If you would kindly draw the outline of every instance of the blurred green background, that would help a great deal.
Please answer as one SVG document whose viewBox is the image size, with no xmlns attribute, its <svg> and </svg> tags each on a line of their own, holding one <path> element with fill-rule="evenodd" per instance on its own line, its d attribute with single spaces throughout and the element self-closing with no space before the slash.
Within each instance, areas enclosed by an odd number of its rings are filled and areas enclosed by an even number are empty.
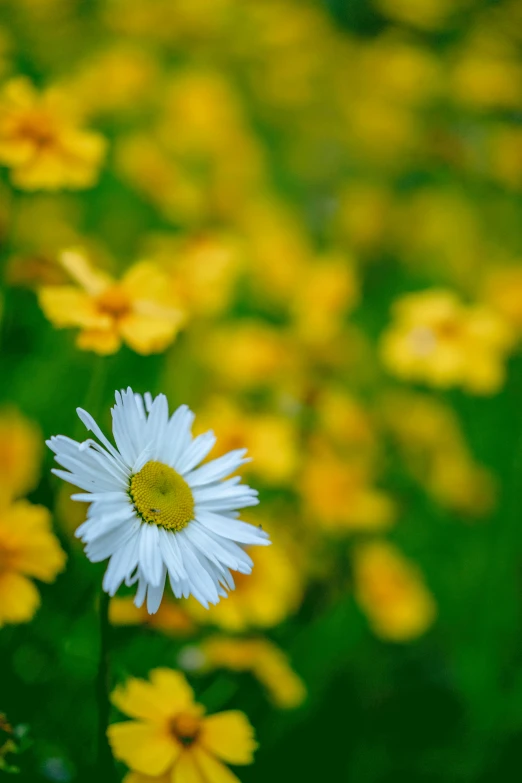
<svg viewBox="0 0 522 783">
<path fill-rule="evenodd" d="M 0 420 L 8 423 L 21 414 L 39 427 L 31 450 L 39 475 L 22 494 L 49 509 L 68 564 L 52 584 L 37 583 L 42 605 L 26 623 L 2 623 L 0 578 L 0 710 L 8 723 L 0 734 L 0 757 L 19 781 L 92 781 L 95 771 L 97 708 L 94 688 L 99 652 L 97 609 L 103 566 L 88 562 L 72 533 L 83 517 L 50 471 L 52 459 L 35 445 L 54 433 L 85 438 L 74 409 L 84 406 L 108 432 L 115 388 L 167 393 L 171 408 L 185 402 L 197 413 L 196 427 L 212 427 L 227 449 L 246 444 L 254 459 L 246 479 L 260 490 L 261 505 L 249 518 L 267 526 L 281 555 L 270 566 L 270 551 L 252 591 L 276 608 L 261 620 L 246 594 L 241 623 L 234 627 L 219 613 L 205 618 L 191 604 L 156 625 L 135 614 L 127 624 L 115 608 L 111 633 L 111 680 L 113 684 L 162 666 L 185 669 L 198 699 L 212 712 L 233 707 L 247 713 L 260 744 L 254 765 L 235 770 L 243 782 L 330 779 L 360 783 L 490 783 L 516 771 L 522 732 L 521 510 L 522 506 L 522 265 L 522 8 L 516 0 L 256 0 L 0 0 L 0 229 L 2 276 Z M 160 349 L 127 345 L 104 357 L 75 343 L 76 333 L 44 307 L 43 290 L 71 284 L 61 254 L 78 247 L 92 266 L 119 278 L 143 258 L 155 264 L 171 303 L 184 312 L 183 329 Z M 26 76 L 40 95 L 50 87 L 66 95 L 68 123 L 103 137 L 107 152 L 91 164 L 90 183 L 23 181 L 8 149 L 9 85 Z M 218 633 L 239 640 L 268 639 L 284 652 L 289 670 L 273 673 L 275 693 L 295 671 L 307 692 L 282 708 L 250 671 L 195 666 L 195 652 Z M 20 456 L 8 450 L 17 434 L 0 428 L 0 490 Z M 416 292 L 425 292 L 410 320 L 397 308 Z M 364 553 L 383 543 L 386 556 L 365 568 Z M 0 526 L 0 577 L 8 568 L 3 541 Z M 430 304 L 443 291 L 444 304 Z"/>
</svg>

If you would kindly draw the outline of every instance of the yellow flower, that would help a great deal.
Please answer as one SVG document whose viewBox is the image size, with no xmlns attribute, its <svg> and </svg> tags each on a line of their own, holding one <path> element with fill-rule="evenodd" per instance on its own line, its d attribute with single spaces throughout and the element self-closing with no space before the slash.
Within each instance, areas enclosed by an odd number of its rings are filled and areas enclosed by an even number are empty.
<svg viewBox="0 0 522 783">
<path fill-rule="evenodd" d="M 237 672 L 250 671 L 266 689 L 272 702 L 281 709 L 292 709 L 301 705 L 306 697 L 306 687 L 301 679 L 293 670 L 285 653 L 269 640 L 261 638 L 241 639 L 222 636 L 214 636 L 207 639 L 198 647 L 186 647 L 181 654 L 181 659 L 187 668 L 210 671 L 216 668 L 224 668 Z"/>
<path fill-rule="evenodd" d="M 235 783 L 238 779 L 222 762 L 238 765 L 251 764 L 257 745 L 251 725 L 243 712 L 233 710 L 206 717 L 204 707 L 194 702 L 194 693 L 181 673 L 159 667 L 151 672 L 149 681 L 133 678 L 124 685 L 116 688 L 112 695 L 112 701 L 118 709 L 134 720 L 110 725 L 107 734 L 115 757 L 125 763 L 134 773 L 125 778 L 126 783 L 147 783 L 168 781 L 172 783 Z"/>
<path fill-rule="evenodd" d="M 173 636 L 184 636 L 192 633 L 195 629 L 193 622 L 181 606 L 171 600 L 163 599 L 156 614 L 149 614 L 145 605 L 138 608 L 131 597 L 113 597 L 110 603 L 110 620 L 113 625 L 145 625 Z"/>
<path fill-rule="evenodd" d="M 105 150 L 105 141 L 99 134 L 80 129 L 65 95 L 56 89 L 49 89 L 40 95 L 26 78 L 17 78 L 7 83 L 0 97 L 0 163 L 11 168 L 11 179 L 16 186 L 26 190 L 72 188 L 76 189 L 89 187 L 95 184 Z"/>
<path fill-rule="evenodd" d="M 217 232 L 192 236 L 181 239 L 167 235 L 153 236 L 148 245 L 150 252 L 147 256 L 153 259 L 164 268 L 174 289 L 177 298 L 182 301 L 191 315 L 206 316 L 214 316 L 226 310 L 230 305 L 242 261 L 240 245 L 234 236 Z"/>
<path fill-rule="evenodd" d="M 318 392 L 315 403 L 319 429 L 326 434 L 329 440 L 342 448 L 343 452 L 372 462 L 377 451 L 377 436 L 374 425 L 369 414 L 358 400 L 348 394 L 343 389 L 330 386 L 326 386 Z"/>
<path fill-rule="evenodd" d="M 355 550 L 353 567 L 355 597 L 366 614 L 375 633 L 382 638 L 397 642 L 408 641 L 422 635 L 432 624 L 436 615 L 436 607 L 433 598 L 425 586 L 422 575 L 418 568 L 412 564 L 391 544 L 382 541 L 365 544 Z"/>
<path fill-rule="evenodd" d="M 455 99 L 458 103 L 480 109 L 494 109 L 515 110 L 519 108 L 522 102 L 522 88 L 520 84 L 522 77 L 522 70 L 518 57 L 518 50 L 507 43 L 507 38 L 486 37 L 477 36 L 477 40 L 461 53 L 454 67 L 452 78 L 452 86 Z"/>
<path fill-rule="evenodd" d="M 15 410 L 6 410 L 0 411 L 0 498 L 11 499 L 19 497 L 35 488 L 38 481 L 42 454 L 41 435 L 38 427 Z"/>
<path fill-rule="evenodd" d="M 319 448 L 313 447 L 298 483 L 300 494 L 309 522 L 313 525 L 338 534 L 355 531 L 371 531 L 387 529 L 393 524 L 395 512 L 393 503 L 385 493 L 373 486 L 372 466 L 354 458 L 340 458 L 328 448 L 321 445 Z"/>
<path fill-rule="evenodd" d="M 515 341 L 509 327 L 497 314 L 480 305 L 464 306 L 452 292 L 443 290 L 429 290 L 404 296 L 394 305 L 394 322 L 383 335 L 381 349 L 383 361 L 391 372 L 403 379 L 423 382 L 441 387 L 460 386 L 471 393 L 484 394 L 495 393 L 503 384 L 505 375 L 504 362 Z"/>
<path fill-rule="evenodd" d="M 428 30 L 443 28 L 448 18 L 458 11 L 470 1 L 468 0 L 374 0 L 375 4 L 381 11 L 394 20 Z"/>
<path fill-rule="evenodd" d="M 442 506 L 460 513 L 478 516 L 488 513 L 495 503 L 495 483 L 489 471 L 475 462 L 467 447 L 456 416 L 450 408 L 426 395 L 411 393 L 395 393 L 385 397 L 380 406 L 387 427 L 398 445 L 409 471 Z"/>
<path fill-rule="evenodd" d="M 189 611 L 196 621 L 207 624 L 213 624 L 230 631 L 242 631 L 252 628 L 268 628 L 279 624 L 298 608 L 302 599 L 303 589 L 301 570 L 295 558 L 295 553 L 277 537 L 273 537 L 270 549 L 270 557 L 265 556 L 264 547 L 256 547 L 248 551 L 254 562 L 252 573 L 248 576 L 234 572 L 235 590 L 229 594 L 226 600 L 206 610 L 196 601 L 191 599 L 187 605 Z M 251 517 L 251 523 L 256 521 Z"/>
<path fill-rule="evenodd" d="M 290 417 L 273 412 L 246 413 L 228 398 L 211 398 L 198 421 L 198 432 L 204 432 L 211 426 L 217 437 L 217 444 L 210 456 L 217 457 L 239 447 L 246 447 L 252 460 L 243 467 L 244 472 L 260 478 L 269 485 L 279 485 L 289 481 L 294 474 L 298 464 L 298 434 L 296 426 Z"/>
<path fill-rule="evenodd" d="M 153 86 L 160 84 L 156 60 L 144 49 L 123 43 L 119 43 L 105 50 L 98 52 L 81 67 L 78 73 L 74 75 L 68 85 L 69 90 L 80 97 L 83 110 L 92 115 L 143 111 L 153 94 Z"/>
<path fill-rule="evenodd" d="M 245 388 L 258 385 L 263 386 L 274 383 L 277 377 L 290 372 L 290 368 L 295 365 L 295 358 L 292 354 L 288 340 L 279 330 L 261 321 L 250 320 L 224 325 L 212 332 L 202 349 L 206 360 L 213 371 L 234 387 Z"/>
<path fill-rule="evenodd" d="M 355 307 L 359 298 L 359 284 L 351 260 L 337 253 L 332 253 L 318 258 L 316 262 L 303 270 L 293 295 L 293 305 L 294 327 L 300 339 L 309 344 L 321 345 L 337 336 L 343 329 L 347 313 Z"/>
<path fill-rule="evenodd" d="M 77 344 L 80 349 L 93 351 L 102 355 L 115 353 L 121 346 L 122 341 L 138 353 L 145 354 L 161 352 L 173 341 L 184 320 L 182 312 L 175 307 L 168 292 L 168 282 L 159 268 L 151 262 L 146 261 L 138 262 L 128 270 L 119 282 L 104 272 L 93 268 L 82 253 L 72 250 L 62 253 L 61 262 L 77 285 L 45 286 L 39 290 L 39 302 L 47 318 L 58 328 L 80 327 Z"/>
<path fill-rule="evenodd" d="M 428 489 L 433 496 L 442 506 L 464 515 L 483 516 L 489 513 L 495 505 L 496 495 L 496 484 L 494 478 L 488 470 L 481 465 L 476 464 L 464 450 L 454 450 L 444 454 L 436 455 L 431 468 L 431 474 L 428 479 Z"/>
<path fill-rule="evenodd" d="M 522 267 L 513 265 L 509 266 L 504 265 L 487 271 L 484 282 L 482 293 L 484 300 L 514 327 L 518 334 L 522 334 Z M 522 150 L 522 136 L 520 142 Z"/>
<path fill-rule="evenodd" d="M 34 578 L 47 582 L 52 582 L 65 565 L 65 555 L 51 530 L 49 511 L 41 506 L 32 505 L 26 501 L 21 500 L 0 506 L 0 626 L 6 623 L 21 623 L 29 621 L 34 615 L 40 603 L 39 593 L 30 578 Z"/>
</svg>

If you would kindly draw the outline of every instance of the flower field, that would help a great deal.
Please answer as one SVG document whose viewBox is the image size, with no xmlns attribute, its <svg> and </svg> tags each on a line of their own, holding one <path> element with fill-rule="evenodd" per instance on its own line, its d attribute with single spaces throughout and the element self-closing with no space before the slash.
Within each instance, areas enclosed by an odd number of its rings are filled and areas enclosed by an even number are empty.
<svg viewBox="0 0 522 783">
<path fill-rule="evenodd" d="M 354 783 L 495 783 L 518 770 L 522 714 L 522 5 L 513 0 L 0 0 L 0 776 L 22 783 L 247 783 L 330 780 Z"/>
</svg>

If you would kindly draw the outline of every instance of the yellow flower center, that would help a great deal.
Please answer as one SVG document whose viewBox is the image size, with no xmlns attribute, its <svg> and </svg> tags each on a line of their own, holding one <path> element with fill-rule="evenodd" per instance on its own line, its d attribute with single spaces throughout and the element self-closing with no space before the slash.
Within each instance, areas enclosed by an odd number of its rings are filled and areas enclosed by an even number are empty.
<svg viewBox="0 0 522 783">
<path fill-rule="evenodd" d="M 103 291 L 97 298 L 96 302 L 97 306 L 101 312 L 117 319 L 122 317 L 128 313 L 131 307 L 128 296 L 121 286 L 114 285 Z"/>
<path fill-rule="evenodd" d="M 172 719 L 169 726 L 172 736 L 176 738 L 179 742 L 185 746 L 191 746 L 196 740 L 200 731 L 200 719 L 197 717 L 188 713 L 181 713 Z"/>
<path fill-rule="evenodd" d="M 22 116 L 18 124 L 17 133 L 25 140 L 30 141 L 36 146 L 41 149 L 50 147 L 56 142 L 56 133 L 51 120 L 46 114 L 35 111 L 36 112 L 30 112 Z"/>
<path fill-rule="evenodd" d="M 144 521 L 151 524 L 155 524 L 168 530 L 180 531 L 193 519 L 194 511 L 194 501 L 191 490 L 183 478 L 171 467 L 157 461 L 148 461 L 143 468 L 130 479 L 130 494 L 137 512 Z"/>
</svg>

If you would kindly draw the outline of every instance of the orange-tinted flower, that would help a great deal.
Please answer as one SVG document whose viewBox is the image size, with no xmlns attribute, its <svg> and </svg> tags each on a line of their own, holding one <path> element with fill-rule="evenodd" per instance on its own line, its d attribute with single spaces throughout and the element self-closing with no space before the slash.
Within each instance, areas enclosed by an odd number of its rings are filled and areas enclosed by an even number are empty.
<svg viewBox="0 0 522 783">
<path fill-rule="evenodd" d="M 408 641 L 422 635 L 433 623 L 436 613 L 436 607 L 433 599 L 426 587 L 420 570 L 406 559 L 393 545 L 380 541 L 359 546 L 355 551 L 353 564 L 355 597 L 366 614 L 375 633 L 384 639 L 397 642 Z"/>
</svg>

